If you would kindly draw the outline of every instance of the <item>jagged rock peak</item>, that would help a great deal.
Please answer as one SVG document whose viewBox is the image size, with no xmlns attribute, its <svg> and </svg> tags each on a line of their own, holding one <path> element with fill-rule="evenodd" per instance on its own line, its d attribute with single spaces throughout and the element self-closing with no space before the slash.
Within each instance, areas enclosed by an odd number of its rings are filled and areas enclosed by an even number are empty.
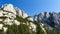
<svg viewBox="0 0 60 34">
<path fill-rule="evenodd" d="M 2 6 L 3 10 L 12 12 L 12 13 L 16 14 L 16 12 L 13 5 L 11 4 L 5 4 L 3 5 Z"/>
<path fill-rule="evenodd" d="M 40 22 L 41 20 L 42 22 L 42 23 L 46 24 L 52 27 L 60 29 L 60 14 L 55 12 L 42 12 L 38 14 L 35 18 L 36 20 Z M 36 19 L 36 17 L 37 17 L 37 18 Z"/>
<path fill-rule="evenodd" d="M 0 18 L 1 16 L 0 21 L 2 21 L 6 23 L 4 24 L 12 25 L 14 21 L 15 24 L 15 22 L 18 23 L 20 23 L 16 20 L 14 20 L 18 17 L 15 16 L 18 15 L 20 17 L 24 18 L 28 17 L 28 14 L 27 14 L 18 8 L 15 7 L 11 4 L 6 4 L 2 5 L 2 6 L 0 10 Z M 4 20 L 4 18 L 5 18 L 5 19 Z M 18 24 L 17 23 L 17 25 L 18 25 Z"/>
<path fill-rule="evenodd" d="M 6 4 L 2 5 L 2 7 L 0 9 L 0 30 L 4 30 L 4 32 L 7 32 L 8 28 L 8 26 L 13 26 L 16 25 L 17 27 L 21 25 L 24 25 L 25 28 L 25 25 L 29 26 L 29 30 L 34 29 L 31 31 L 36 31 L 36 26 L 33 22 L 33 19 L 31 18 L 27 18 L 29 19 L 25 18 L 28 17 L 28 14 L 27 14 L 22 10 L 16 7 L 11 4 Z M 7 26 L 5 26 L 6 24 Z M 30 21 L 30 22 L 29 23 L 29 21 Z"/>
<path fill-rule="evenodd" d="M 24 18 L 28 17 L 28 14 L 26 13 L 22 10 L 17 7 L 16 7 L 12 4 L 5 4 L 1 6 L 0 10 L 7 11 L 5 12 L 10 12 L 14 14 Z"/>
</svg>

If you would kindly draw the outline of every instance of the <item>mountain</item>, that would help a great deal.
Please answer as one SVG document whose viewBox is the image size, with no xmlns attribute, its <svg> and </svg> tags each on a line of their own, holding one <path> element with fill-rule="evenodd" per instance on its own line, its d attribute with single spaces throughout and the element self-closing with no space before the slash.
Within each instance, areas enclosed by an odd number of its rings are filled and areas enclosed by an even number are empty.
<svg viewBox="0 0 60 34">
<path fill-rule="evenodd" d="M 38 21 L 38 23 L 43 23 L 41 24 L 45 29 L 47 32 L 48 30 L 47 34 L 52 34 L 53 31 L 55 33 L 53 34 L 60 34 L 59 31 L 60 33 L 60 11 L 59 13 L 53 12 L 42 12 L 40 13 L 36 15 L 35 15 L 33 19 L 36 21 Z M 59 33 L 57 33 L 57 32 L 58 32 Z"/>
<path fill-rule="evenodd" d="M 47 25 L 52 27 L 55 28 L 60 29 L 60 13 L 50 12 L 41 12 L 41 13 L 35 16 L 34 19 L 35 20 L 39 21 L 37 22 L 42 22 L 43 24 L 47 24 Z"/>
<path fill-rule="evenodd" d="M 26 13 L 22 10 L 17 7 L 16 7 L 11 4 L 5 4 L 1 6 L 0 7 L 0 34 L 38 34 L 39 33 L 40 34 L 40 30 L 37 29 L 41 29 L 41 34 L 42 32 L 43 31 L 43 34 L 44 32 L 41 27 L 40 28 L 40 24 L 36 21 L 33 20 L 33 17 L 27 15 L 29 14 Z M 38 27 L 37 28 L 37 26 L 38 26 Z"/>
<path fill-rule="evenodd" d="M 59 20 L 60 16 L 60 13 L 56 13 L 46 12 L 42 12 L 39 14 L 33 16 L 29 16 L 29 15 L 19 8 L 15 6 L 14 6 L 11 4 L 5 4 L 1 6 L 0 7 L 0 34 L 60 34 L 60 18 Z"/>
</svg>

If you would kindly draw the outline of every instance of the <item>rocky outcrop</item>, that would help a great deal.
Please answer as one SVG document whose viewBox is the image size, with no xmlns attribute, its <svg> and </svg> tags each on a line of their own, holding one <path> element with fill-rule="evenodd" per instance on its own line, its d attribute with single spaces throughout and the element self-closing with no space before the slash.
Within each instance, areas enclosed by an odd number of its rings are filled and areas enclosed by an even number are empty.
<svg viewBox="0 0 60 34">
<path fill-rule="evenodd" d="M 41 12 L 40 14 L 36 15 L 34 19 L 38 21 L 38 22 L 42 22 L 42 23 L 47 25 L 49 29 L 51 27 L 55 28 L 60 29 L 60 14 L 59 13 L 51 12 Z M 37 17 L 37 18 L 36 19 L 36 17 Z"/>
<path fill-rule="evenodd" d="M 25 31 L 25 30 L 27 31 L 28 34 L 28 31 L 31 32 L 31 34 L 32 34 L 32 30 L 33 32 L 36 32 L 36 24 L 33 23 L 34 22 L 33 19 L 29 17 L 29 18 L 27 18 L 28 17 L 28 14 L 26 14 L 26 13 L 18 8 L 13 6 L 12 4 L 5 4 L 5 5 L 3 5 L 0 7 L 0 32 L 2 31 L 3 34 L 6 34 L 9 33 L 10 30 L 9 29 L 11 29 L 12 30 L 13 28 L 15 29 L 14 31 L 13 30 L 11 34 L 14 32 L 15 33 L 16 28 L 20 29 L 19 28 L 22 28 L 23 27 L 23 29 L 21 29 L 23 31 L 23 30 Z M 26 30 L 27 27 L 29 30 L 28 31 Z M 19 25 L 20 27 L 18 27 Z M 26 27 L 25 29 L 24 27 Z M 20 30 L 18 30 L 19 32 Z M 20 34 L 20 33 L 17 33 Z M 23 26 L 21 27 L 21 26 Z M 17 27 L 15 28 L 15 27 Z M 25 26 L 24 26 L 25 25 Z M 13 27 L 12 27 L 13 26 Z M 26 33 L 26 32 L 25 32 Z M 1 34 L 1 33 L 0 33 Z M 22 34 L 22 33 L 21 34 Z"/>
<path fill-rule="evenodd" d="M 60 31 L 59 29 L 60 29 L 60 13 L 55 13 L 55 12 L 42 12 L 40 14 L 37 15 L 34 15 L 34 16 L 28 16 L 28 14 L 24 12 L 24 11 L 16 7 L 11 4 L 5 4 L 5 5 L 3 5 L 0 7 L 0 34 L 49 34 L 50 33 L 51 34 L 52 31 L 55 33 L 57 32 L 58 29 Z M 53 29 L 57 29 L 57 30 L 53 30 Z M 51 30 L 52 30 L 52 31 Z M 60 34 L 60 33 L 59 34 Z"/>
</svg>

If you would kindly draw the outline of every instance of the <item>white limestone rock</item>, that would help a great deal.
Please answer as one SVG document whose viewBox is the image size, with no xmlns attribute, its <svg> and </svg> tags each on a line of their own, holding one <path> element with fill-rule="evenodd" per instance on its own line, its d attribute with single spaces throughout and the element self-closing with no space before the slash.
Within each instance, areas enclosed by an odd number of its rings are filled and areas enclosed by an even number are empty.
<svg viewBox="0 0 60 34">
<path fill-rule="evenodd" d="M 28 14 L 23 12 L 23 16 L 21 17 L 25 18 L 28 17 Z"/>
<path fill-rule="evenodd" d="M 33 31 L 37 32 L 36 31 L 36 25 L 31 22 L 30 25 L 31 26 L 30 29 L 33 28 Z"/>
<path fill-rule="evenodd" d="M 3 19 L 0 19 L 0 21 L 3 21 Z"/>
<path fill-rule="evenodd" d="M 19 25 L 20 25 L 20 22 L 16 20 L 14 20 L 14 24 Z"/>
<path fill-rule="evenodd" d="M 8 27 L 7 29 L 7 27 L 3 27 L 4 32 L 7 32 Z"/>
<path fill-rule="evenodd" d="M 15 15 L 19 15 L 18 16 L 23 18 L 23 19 L 29 16 L 28 15 L 28 14 L 18 8 L 15 7 L 11 4 L 6 4 L 2 6 L 3 10 L 0 10 L 0 17 L 3 16 L 8 17 L 5 19 L 0 19 L 1 22 L 2 20 L 4 24 L 0 24 L 0 29 L 4 28 L 3 29 L 5 33 L 6 32 L 8 28 L 9 27 L 3 27 L 3 25 L 8 25 L 12 26 L 14 24 L 18 26 L 20 25 L 20 22 L 17 20 L 16 19 L 17 16 Z M 28 26 L 29 25 L 31 26 L 28 28 L 32 29 L 33 27 L 33 31 L 36 31 L 36 25 L 31 22 L 30 24 L 27 20 L 27 23 L 21 23 Z M 33 21 L 33 18 L 31 17 L 29 18 L 28 19 L 28 20 Z"/>
<path fill-rule="evenodd" d="M 34 21 L 32 17 L 29 17 L 28 20 L 33 21 Z"/>
<path fill-rule="evenodd" d="M 0 28 L 2 31 L 3 25 L 3 24 L 0 24 Z"/>
<path fill-rule="evenodd" d="M 6 4 L 2 6 L 3 8 L 3 10 L 8 11 L 9 13 L 9 11 L 15 14 L 16 14 L 16 12 L 13 5 L 11 4 Z"/>
<path fill-rule="evenodd" d="M 0 16 L 3 16 L 3 10 L 0 10 Z"/>
<path fill-rule="evenodd" d="M 16 13 L 17 15 L 24 18 L 28 17 L 28 14 L 16 7 L 15 6 Z"/>
<path fill-rule="evenodd" d="M 4 20 L 4 24 L 9 25 L 13 25 L 13 20 L 11 20 L 8 18 L 7 18 Z"/>
</svg>

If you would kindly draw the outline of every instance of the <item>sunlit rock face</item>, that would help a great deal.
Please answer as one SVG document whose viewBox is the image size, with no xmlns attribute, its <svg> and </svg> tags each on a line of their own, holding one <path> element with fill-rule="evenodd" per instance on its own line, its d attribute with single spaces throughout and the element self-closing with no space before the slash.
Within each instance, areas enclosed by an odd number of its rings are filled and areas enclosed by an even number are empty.
<svg viewBox="0 0 60 34">
<path fill-rule="evenodd" d="M 3 27 L 3 24 L 0 24 L 0 29 L 4 28 Z"/>
<path fill-rule="evenodd" d="M 12 4 L 5 4 L 5 5 L 2 5 L 1 10 L 0 10 L 0 17 L 6 17 L 6 19 L 5 18 L 3 22 L 5 22 L 4 24 L 13 25 L 13 22 L 15 22 L 16 24 L 19 25 L 19 22 L 17 20 L 14 20 L 16 17 L 17 14 L 18 16 L 25 18 L 29 16 L 24 12 L 18 8 L 15 8 Z M 1 22 L 3 19 L 0 19 Z M 17 23 L 16 22 L 17 22 Z M 18 23 L 18 24 L 17 23 Z"/>
<path fill-rule="evenodd" d="M 23 11 L 20 9 L 16 7 L 14 7 L 16 11 L 16 13 L 19 17 L 20 16 L 24 18 L 28 17 L 28 14 Z"/>
<path fill-rule="evenodd" d="M 31 24 L 31 28 L 33 28 L 33 31 L 37 32 L 36 31 L 36 25 L 32 23 L 29 24 Z"/>
<path fill-rule="evenodd" d="M 5 33 L 10 29 L 6 26 L 11 26 L 16 25 L 17 27 L 21 25 L 20 24 L 26 25 L 29 26 L 30 31 L 32 28 L 32 31 L 36 32 L 36 26 L 33 22 L 34 21 L 32 17 L 30 17 L 26 20 L 23 20 L 28 17 L 28 14 L 26 13 L 22 10 L 16 7 L 11 4 L 4 4 L 6 5 L 2 5 L 0 9 L 0 30 L 3 30 L 4 34 Z M 29 22 L 30 20 L 31 22 Z M 19 17 L 18 18 L 18 16 L 19 16 Z M 28 22 L 28 20 L 29 20 L 29 21 Z M 24 21 L 26 22 L 23 22 Z"/>
<path fill-rule="evenodd" d="M 11 4 L 5 4 L 4 6 L 3 4 L 1 8 L 5 11 L 8 12 L 12 13 L 16 15 L 16 14 L 24 18 L 28 17 L 28 14 L 26 13 L 22 10 L 16 7 L 15 7 Z M 5 13 L 6 12 L 4 12 L 4 13 Z"/>
<path fill-rule="evenodd" d="M 7 29 L 7 27 L 3 27 L 5 33 L 6 32 L 7 32 L 8 27 Z"/>
<path fill-rule="evenodd" d="M 16 20 L 15 21 L 16 15 L 16 11 L 13 5 L 11 4 L 6 4 L 2 6 L 0 10 L 0 30 L 4 29 L 2 30 L 5 32 L 6 32 L 8 28 L 9 27 L 4 27 L 4 25 L 8 25 L 12 26 L 14 24 L 19 25 L 21 23 L 19 22 Z M 3 24 L 2 25 L 2 23 L 3 23 Z"/>
<path fill-rule="evenodd" d="M 16 20 L 14 20 L 14 24 L 19 25 L 20 25 L 20 22 Z"/>
<path fill-rule="evenodd" d="M 33 21 L 34 21 L 33 17 L 29 17 L 28 20 Z"/>
<path fill-rule="evenodd" d="M 15 14 L 16 14 L 16 12 L 12 4 L 6 4 L 2 6 L 3 10 L 9 11 Z"/>
</svg>

